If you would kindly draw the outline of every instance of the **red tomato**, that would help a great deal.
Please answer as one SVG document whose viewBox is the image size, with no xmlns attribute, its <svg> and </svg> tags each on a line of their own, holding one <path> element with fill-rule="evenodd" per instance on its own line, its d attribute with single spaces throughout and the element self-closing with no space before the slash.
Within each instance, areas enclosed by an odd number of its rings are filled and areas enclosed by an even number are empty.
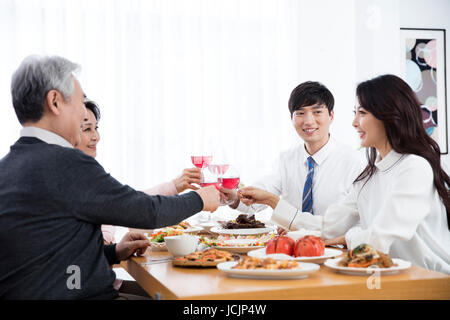
<svg viewBox="0 0 450 320">
<path fill-rule="evenodd" d="M 316 246 L 318 247 L 318 251 L 319 255 L 323 255 L 325 250 L 325 245 L 322 239 L 319 237 L 310 236 L 312 240 L 316 242 Z"/>
<path fill-rule="evenodd" d="M 276 253 L 276 238 L 272 238 L 274 239 L 269 240 L 266 245 L 266 254 L 271 254 Z"/>
<path fill-rule="evenodd" d="M 301 238 L 296 241 L 294 250 L 294 254 L 296 257 L 305 256 L 320 256 L 324 254 L 325 245 L 324 244 L 321 238 L 316 237 L 312 236 L 306 236 Z"/>
<path fill-rule="evenodd" d="M 293 239 L 285 236 L 277 236 L 272 239 L 267 243 L 266 248 L 266 254 L 279 253 L 283 253 L 288 255 L 293 256 L 295 243 Z"/>
</svg>

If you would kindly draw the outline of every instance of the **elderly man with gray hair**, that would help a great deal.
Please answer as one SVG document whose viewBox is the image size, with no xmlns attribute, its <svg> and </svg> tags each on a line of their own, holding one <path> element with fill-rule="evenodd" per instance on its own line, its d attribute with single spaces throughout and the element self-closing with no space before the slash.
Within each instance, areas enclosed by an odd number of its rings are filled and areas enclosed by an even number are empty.
<svg viewBox="0 0 450 320">
<path fill-rule="evenodd" d="M 148 245 L 148 241 L 135 234 L 127 234 L 120 244 L 104 245 L 100 225 L 105 224 L 150 229 L 175 224 L 200 211 L 215 211 L 219 204 L 219 192 L 212 186 L 176 196 L 150 196 L 122 184 L 109 175 L 96 160 L 73 147 L 80 143 L 80 129 L 86 114 L 83 91 L 74 74 L 80 67 L 62 57 L 30 56 L 25 59 L 13 75 L 11 87 L 13 105 L 18 119 L 23 127 L 19 139 L 11 148 L 9 153 L 0 160 L 0 254 L 0 299 L 116 299 L 119 293 L 112 287 L 116 275 L 109 267 L 135 253 L 141 253 Z"/>
</svg>

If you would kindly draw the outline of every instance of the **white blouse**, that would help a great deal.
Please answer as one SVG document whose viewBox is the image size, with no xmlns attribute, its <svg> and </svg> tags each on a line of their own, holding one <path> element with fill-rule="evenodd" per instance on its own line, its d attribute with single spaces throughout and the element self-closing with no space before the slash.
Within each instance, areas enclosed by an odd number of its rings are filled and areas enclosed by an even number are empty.
<svg viewBox="0 0 450 320">
<path fill-rule="evenodd" d="M 315 215 L 324 215 L 330 204 L 343 200 L 350 190 L 352 183 L 363 170 L 367 162 L 364 158 L 363 154 L 352 148 L 337 141 L 330 136 L 329 142 L 312 156 L 316 164 L 314 169 L 313 184 L 313 211 Z M 268 191 L 281 197 L 291 205 L 297 208 L 302 208 L 303 187 L 307 177 L 308 171 L 307 159 L 310 155 L 306 151 L 303 143 L 299 143 L 297 146 L 280 154 L 277 163 L 277 169 L 275 173 L 264 177 L 252 186 Z M 265 205 L 259 205 L 247 206 L 241 202 L 236 209 L 242 212 L 251 212 L 256 210 L 265 208 Z"/>
<path fill-rule="evenodd" d="M 433 183 L 433 174 L 431 166 L 426 159 L 412 154 L 399 154 L 392 150 L 385 158 L 375 164 L 377 169 L 374 174 L 367 182 L 361 181 L 355 183 L 349 195 L 341 202 L 330 206 L 324 216 L 314 216 L 305 212 L 301 212 L 281 199 L 272 215 L 273 222 L 286 228 L 290 226 L 294 230 L 302 228 L 322 231 L 322 236 L 327 239 L 345 235 L 348 247 L 351 249 L 362 243 L 366 243 L 394 257 L 410 261 L 414 264 L 425 268 L 450 274 L 450 234 L 447 222 L 446 209 Z"/>
</svg>

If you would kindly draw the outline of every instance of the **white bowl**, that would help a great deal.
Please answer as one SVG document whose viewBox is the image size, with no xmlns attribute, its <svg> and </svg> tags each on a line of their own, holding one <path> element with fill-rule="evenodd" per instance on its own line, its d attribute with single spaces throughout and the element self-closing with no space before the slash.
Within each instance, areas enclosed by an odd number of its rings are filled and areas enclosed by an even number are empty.
<svg viewBox="0 0 450 320">
<path fill-rule="evenodd" d="M 168 236 L 164 237 L 167 249 L 173 256 L 183 256 L 191 253 L 196 251 L 199 241 L 199 237 L 194 235 L 182 234 L 184 235 Z"/>
</svg>

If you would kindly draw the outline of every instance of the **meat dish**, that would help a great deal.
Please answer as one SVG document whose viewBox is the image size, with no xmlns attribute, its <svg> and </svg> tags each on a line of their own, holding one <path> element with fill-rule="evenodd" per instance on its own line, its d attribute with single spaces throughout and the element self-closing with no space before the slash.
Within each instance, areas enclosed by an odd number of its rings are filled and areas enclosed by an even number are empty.
<svg viewBox="0 0 450 320">
<path fill-rule="evenodd" d="M 226 222 L 222 223 L 222 227 L 225 229 L 239 229 L 258 228 L 265 228 L 265 224 L 255 219 L 255 216 L 248 218 L 247 214 L 241 214 L 235 219 L 237 220 L 233 220 Z"/>
</svg>

